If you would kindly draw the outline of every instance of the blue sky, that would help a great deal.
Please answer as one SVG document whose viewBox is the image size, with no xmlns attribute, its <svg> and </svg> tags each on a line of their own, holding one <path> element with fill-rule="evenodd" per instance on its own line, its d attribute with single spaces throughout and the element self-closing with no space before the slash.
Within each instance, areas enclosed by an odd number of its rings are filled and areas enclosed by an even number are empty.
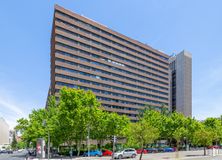
<svg viewBox="0 0 222 160">
<path fill-rule="evenodd" d="M 0 10 L 0 112 L 0 116 L 4 117 L 12 128 L 15 124 L 17 118 L 26 117 L 30 113 L 32 109 L 44 107 L 50 81 L 50 37 L 52 25 L 52 20 L 54 4 L 58 4 L 72 11 L 90 18 L 105 25 L 110 28 L 149 45 L 168 54 L 177 53 L 185 49 L 192 53 L 193 59 L 193 115 L 198 119 L 202 119 L 212 116 L 219 116 L 222 112 L 222 29 L 222 23 L 221 19 L 222 13 L 221 7 L 222 1 L 218 0 L 205 1 L 201 0 L 116 0 L 95 0 L 49 1 L 44 0 L 32 1 L 25 0 L 17 1 L 8 0 L 6 1 L 1 1 Z"/>
</svg>

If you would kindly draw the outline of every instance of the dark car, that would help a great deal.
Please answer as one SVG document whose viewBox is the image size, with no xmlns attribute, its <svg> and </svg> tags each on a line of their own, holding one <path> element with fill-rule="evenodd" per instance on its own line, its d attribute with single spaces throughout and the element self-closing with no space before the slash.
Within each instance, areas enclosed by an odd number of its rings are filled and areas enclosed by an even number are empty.
<svg viewBox="0 0 222 160">
<path fill-rule="evenodd" d="M 8 153 L 7 150 L 3 150 L 1 151 L 0 152 L 1 154 Z"/>
<path fill-rule="evenodd" d="M 31 156 L 36 156 L 36 150 L 34 149 L 30 150 L 28 150 L 28 154 Z"/>
<path fill-rule="evenodd" d="M 157 153 L 158 151 L 158 149 L 156 148 L 146 148 L 147 152 L 150 153 Z"/>
<path fill-rule="evenodd" d="M 9 154 L 13 154 L 13 151 L 11 150 L 7 150 L 8 155 Z"/>
<path fill-rule="evenodd" d="M 164 152 L 164 148 L 157 148 L 158 152 Z"/>
</svg>

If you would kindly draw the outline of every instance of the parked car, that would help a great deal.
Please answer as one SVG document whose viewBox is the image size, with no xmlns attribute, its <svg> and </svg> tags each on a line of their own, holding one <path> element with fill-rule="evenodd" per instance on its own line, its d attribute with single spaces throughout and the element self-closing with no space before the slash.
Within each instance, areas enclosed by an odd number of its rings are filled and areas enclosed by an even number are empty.
<svg viewBox="0 0 222 160">
<path fill-rule="evenodd" d="M 28 152 L 29 155 L 32 156 L 36 156 L 36 149 L 29 149 Z"/>
<path fill-rule="evenodd" d="M 142 149 L 138 149 L 136 150 L 137 154 L 141 154 L 142 150 Z M 149 152 L 145 149 L 143 149 L 143 153 L 143 154 L 147 154 Z"/>
<path fill-rule="evenodd" d="M 156 148 L 146 148 L 147 152 L 150 153 L 157 153 L 158 151 L 158 149 Z"/>
<path fill-rule="evenodd" d="M 112 156 L 112 151 L 108 150 L 102 150 L 102 156 Z"/>
<path fill-rule="evenodd" d="M 220 149 L 220 146 L 216 145 L 214 145 L 206 147 L 209 149 L 214 149 L 212 148 L 216 149 Z"/>
<path fill-rule="evenodd" d="M 8 155 L 9 154 L 13 154 L 13 151 L 11 150 L 7 150 Z"/>
<path fill-rule="evenodd" d="M 164 152 L 174 152 L 175 150 L 176 149 L 169 147 L 163 148 L 164 150 Z"/>
<path fill-rule="evenodd" d="M 102 152 L 98 150 L 93 150 L 89 152 L 89 156 L 102 156 Z M 86 152 L 85 153 L 84 151 L 83 156 L 86 156 L 84 157 L 88 156 L 88 151 Z"/>
<path fill-rule="evenodd" d="M 8 153 L 7 150 L 1 150 L 0 153 L 4 154 L 2 153 Z"/>
<path fill-rule="evenodd" d="M 114 153 L 114 157 L 116 160 L 116 158 L 120 159 L 125 158 L 134 158 L 138 155 L 137 154 L 136 150 L 131 148 L 128 148 L 120 151 L 118 151 Z"/>
<path fill-rule="evenodd" d="M 157 148 L 157 151 L 160 152 L 164 152 L 164 148 Z"/>
<path fill-rule="evenodd" d="M 23 152 L 25 150 L 23 149 L 19 149 L 18 152 Z"/>
</svg>

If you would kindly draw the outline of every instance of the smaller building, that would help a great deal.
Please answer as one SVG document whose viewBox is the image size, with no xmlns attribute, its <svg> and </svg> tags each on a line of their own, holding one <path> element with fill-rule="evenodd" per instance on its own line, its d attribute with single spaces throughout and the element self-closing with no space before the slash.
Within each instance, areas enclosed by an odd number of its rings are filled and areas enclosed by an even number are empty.
<svg viewBox="0 0 222 160">
<path fill-rule="evenodd" d="M 192 116 L 192 56 L 189 52 L 185 51 L 183 51 L 178 54 L 170 58 L 170 62 L 171 82 L 171 94 L 170 103 L 171 109 L 172 111 L 176 111 L 182 113 L 186 116 Z"/>
<path fill-rule="evenodd" d="M 5 146 L 9 145 L 9 126 L 5 120 L 1 117 L 0 118 L 0 149 Z"/>
</svg>

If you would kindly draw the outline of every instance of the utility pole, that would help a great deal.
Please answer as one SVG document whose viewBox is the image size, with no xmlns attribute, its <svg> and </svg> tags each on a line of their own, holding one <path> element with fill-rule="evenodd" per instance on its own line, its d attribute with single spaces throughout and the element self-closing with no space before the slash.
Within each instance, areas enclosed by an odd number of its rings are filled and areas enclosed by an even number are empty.
<svg viewBox="0 0 222 160">
<path fill-rule="evenodd" d="M 50 137 L 49 128 L 48 131 L 48 155 L 47 153 L 48 157 L 47 155 L 48 159 L 49 160 L 50 156 L 49 158 L 50 150 Z"/>
<path fill-rule="evenodd" d="M 114 134 L 113 139 L 113 149 L 112 160 L 114 160 L 115 147 L 116 140 L 116 136 Z"/>
<path fill-rule="evenodd" d="M 43 120 L 43 126 L 47 127 L 48 132 L 48 143 L 47 156 L 48 160 L 49 160 L 50 146 L 50 139 L 49 128 L 47 126 L 46 121 L 47 120 Z"/>
<path fill-rule="evenodd" d="M 88 124 L 88 129 L 87 142 L 88 148 L 87 146 L 88 150 L 88 157 L 90 157 L 90 128 Z"/>
</svg>

